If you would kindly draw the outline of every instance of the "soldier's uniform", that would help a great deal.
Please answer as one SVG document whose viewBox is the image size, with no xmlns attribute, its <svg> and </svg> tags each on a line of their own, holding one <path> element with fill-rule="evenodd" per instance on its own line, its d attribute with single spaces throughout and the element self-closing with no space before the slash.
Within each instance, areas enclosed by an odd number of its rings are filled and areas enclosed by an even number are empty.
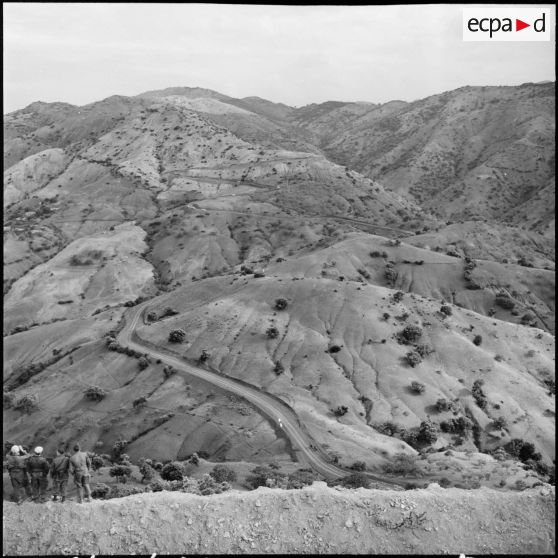
<svg viewBox="0 0 558 558">
<path fill-rule="evenodd" d="M 49 465 L 46 459 L 39 454 L 42 453 L 42 449 L 38 454 L 35 449 L 35 454 L 27 458 L 26 463 L 26 470 L 30 477 L 32 498 L 33 500 L 44 501 L 48 484 Z"/>
<path fill-rule="evenodd" d="M 53 499 L 56 500 L 60 497 L 60 501 L 64 502 L 66 497 L 66 493 L 69 476 L 69 471 L 70 461 L 68 456 L 62 454 L 54 458 L 50 471 L 50 475 L 53 482 Z"/>
<path fill-rule="evenodd" d="M 77 450 L 70 458 L 70 472 L 73 473 L 75 483 L 78 489 L 78 502 L 82 504 L 83 496 L 83 488 L 85 490 L 88 501 L 91 502 L 90 477 L 91 460 L 90 459 L 86 452 Z"/>
<path fill-rule="evenodd" d="M 22 501 L 27 491 L 28 485 L 28 481 L 26 469 L 26 462 L 27 456 L 9 454 L 7 457 L 7 468 L 10 478 L 12 486 L 14 491 L 13 495 L 16 502 Z"/>
</svg>

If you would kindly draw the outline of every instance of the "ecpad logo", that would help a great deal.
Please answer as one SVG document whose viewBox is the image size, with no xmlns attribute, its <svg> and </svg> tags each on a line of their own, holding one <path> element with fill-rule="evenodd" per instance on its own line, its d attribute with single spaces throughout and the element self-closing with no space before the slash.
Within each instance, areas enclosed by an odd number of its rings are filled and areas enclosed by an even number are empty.
<svg viewBox="0 0 558 558">
<path fill-rule="evenodd" d="M 555 26 L 555 22 L 551 18 L 550 8 L 510 8 L 463 8 L 463 41 L 550 41 L 550 29 L 551 25 Z"/>
</svg>

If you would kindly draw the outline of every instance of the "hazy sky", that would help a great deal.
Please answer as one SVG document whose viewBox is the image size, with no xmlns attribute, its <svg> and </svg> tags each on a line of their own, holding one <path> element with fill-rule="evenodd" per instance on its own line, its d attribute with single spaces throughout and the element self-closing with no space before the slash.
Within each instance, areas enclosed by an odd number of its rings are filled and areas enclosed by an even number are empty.
<svg viewBox="0 0 558 558">
<path fill-rule="evenodd" d="M 76 4 L 4 3 L 4 112 L 10 112 L 36 101 L 61 101 L 82 105 L 116 94 L 135 95 L 147 90 L 176 86 L 206 87 L 234 97 L 257 96 L 295 106 L 331 100 L 383 102 L 398 99 L 410 101 L 466 85 L 511 85 L 555 79 L 555 32 L 553 27 L 550 42 L 462 42 L 462 10 L 460 5 L 329 6 L 289 6 L 190 4 Z M 554 5 L 538 4 L 550 8 L 555 21 Z"/>
</svg>

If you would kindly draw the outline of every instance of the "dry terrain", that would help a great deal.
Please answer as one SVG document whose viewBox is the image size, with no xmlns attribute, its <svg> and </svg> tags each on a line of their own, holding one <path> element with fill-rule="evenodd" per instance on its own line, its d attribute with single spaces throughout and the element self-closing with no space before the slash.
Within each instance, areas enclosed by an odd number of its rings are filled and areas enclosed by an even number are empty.
<svg viewBox="0 0 558 558">
<path fill-rule="evenodd" d="M 547 482 L 554 482 L 555 435 L 554 83 L 503 87 L 466 87 L 410 103 L 329 102 L 297 109 L 255 97 L 236 99 L 206 89 L 179 87 L 129 97 L 115 96 L 84 106 L 38 102 L 4 117 L 4 443 L 44 446 L 49 457 L 58 446 L 80 441 L 89 451 L 110 456 L 116 442 L 124 442 L 130 460 L 184 461 L 197 451 L 213 462 L 237 463 L 243 479 L 250 468 L 275 462 L 282 471 L 310 465 L 316 480 L 350 473 L 356 462 L 375 478 L 376 486 L 442 482 L 449 490 L 428 489 L 398 495 L 428 509 L 429 523 L 389 530 L 392 495 L 342 492 L 318 487 L 298 493 L 268 492 L 214 496 L 203 501 L 187 494 L 142 494 L 125 501 L 95 502 L 90 509 L 104 508 L 98 525 L 116 536 L 97 539 L 86 552 L 118 552 L 126 542 L 115 535 L 130 528 L 122 517 L 134 517 L 136 552 L 188 550 L 192 552 L 429 552 L 429 544 L 443 552 L 551 553 Z M 146 505 L 153 506 L 159 522 L 172 521 L 175 503 L 179 510 L 215 505 L 227 522 L 254 498 L 291 500 L 297 522 L 312 500 L 334 508 L 335 524 L 304 518 L 289 538 L 268 539 L 256 534 L 281 519 L 281 505 L 261 505 L 271 515 L 245 527 L 222 529 L 215 514 L 197 515 L 195 537 L 186 541 L 177 532 L 163 542 L 147 535 Z M 22 505 L 8 508 L 10 522 L 24 515 L 20 533 L 10 530 L 4 546 L 13 552 L 75 552 L 75 522 L 88 508 Z M 59 530 L 68 527 L 66 547 L 43 538 L 28 539 L 24 531 L 45 509 Z M 352 520 L 343 510 L 346 503 L 356 515 Z M 457 529 L 466 520 L 471 530 Z"/>
<path fill-rule="evenodd" d="M 109 501 L 96 501 L 90 504 L 5 505 L 3 553 L 13 555 L 52 554 L 274 554 L 423 554 L 478 555 L 491 554 L 552 555 L 555 551 L 555 493 L 553 487 L 545 486 L 519 493 L 483 489 L 474 491 L 446 490 L 431 485 L 428 489 L 403 492 L 333 489 L 320 482 L 298 492 L 262 488 L 250 493 L 234 492 L 206 497 L 176 493 L 142 494 Z"/>
</svg>

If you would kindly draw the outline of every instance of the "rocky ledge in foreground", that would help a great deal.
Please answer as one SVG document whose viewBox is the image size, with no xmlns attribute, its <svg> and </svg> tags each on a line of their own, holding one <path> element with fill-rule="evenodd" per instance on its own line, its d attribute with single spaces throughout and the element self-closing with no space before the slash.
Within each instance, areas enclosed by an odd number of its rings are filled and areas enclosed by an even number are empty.
<svg viewBox="0 0 558 558">
<path fill-rule="evenodd" d="M 175 492 L 150 493 L 88 504 L 4 504 L 3 554 L 15 555 L 76 554 L 152 554 L 272 553 L 471 554 L 555 554 L 555 487 L 547 485 L 519 492 L 506 492 L 483 488 L 478 490 L 442 489 L 433 484 L 429 488 L 403 492 L 393 491 L 333 489 L 318 481 L 310 488 L 290 491 L 262 488 L 252 492 L 232 492 L 207 497 Z"/>
</svg>

